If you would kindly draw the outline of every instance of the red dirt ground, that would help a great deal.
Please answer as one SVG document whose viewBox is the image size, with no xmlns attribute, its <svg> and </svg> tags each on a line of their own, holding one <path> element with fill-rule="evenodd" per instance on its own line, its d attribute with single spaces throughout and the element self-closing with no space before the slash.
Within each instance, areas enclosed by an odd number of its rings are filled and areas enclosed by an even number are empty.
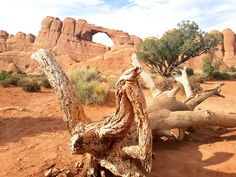
<svg viewBox="0 0 236 177">
<path fill-rule="evenodd" d="M 37 177 L 42 176 L 46 168 L 53 164 L 61 168 L 74 168 L 75 163 L 82 157 L 78 155 L 72 155 L 68 147 L 68 141 L 70 137 L 62 118 L 53 90 L 48 89 L 44 89 L 39 93 L 27 93 L 18 88 L 0 88 L 0 108 L 10 106 L 19 106 L 23 108 L 23 111 L 15 110 L 10 110 L 0 111 L 0 177 Z M 153 170 L 149 176 L 156 177 L 236 177 L 236 129 L 220 129 L 216 131 L 209 128 L 201 128 L 183 142 L 168 141 L 154 142 L 154 150 L 157 154 L 157 158 L 153 163 Z M 231 82 L 227 81 L 225 86 L 222 88 L 222 92 L 226 97 L 225 99 L 217 97 L 212 97 L 198 107 L 204 109 L 236 112 L 236 82 Z M 85 110 L 88 116 L 95 121 L 100 120 L 114 111 L 114 99 L 110 97 L 108 103 L 102 106 L 85 106 Z M 203 85 L 206 88 L 213 88 L 218 82 L 210 82 Z M 150 95 L 145 90 L 146 95 Z"/>
</svg>

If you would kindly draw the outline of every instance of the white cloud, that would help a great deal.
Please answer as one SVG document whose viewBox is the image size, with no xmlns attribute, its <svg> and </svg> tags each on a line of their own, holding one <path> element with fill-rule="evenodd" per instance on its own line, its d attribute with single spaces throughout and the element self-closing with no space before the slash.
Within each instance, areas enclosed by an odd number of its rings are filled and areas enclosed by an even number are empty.
<svg viewBox="0 0 236 177">
<path fill-rule="evenodd" d="M 0 20 L 0 29 L 6 30 L 10 33 L 15 33 L 18 31 L 37 34 L 40 28 L 42 19 L 46 16 L 52 16 L 59 17 L 62 21 L 67 15 L 76 18 L 74 19 L 83 18 L 91 23 L 113 29 L 118 29 L 134 34 L 143 38 L 149 36 L 155 36 L 163 34 L 167 30 L 176 27 L 176 24 L 183 20 L 187 20 L 196 21 L 203 30 L 208 30 L 215 29 L 222 30 L 228 27 L 236 32 L 236 5 L 235 0 L 223 0 L 219 1 L 211 0 L 128 0 L 126 5 L 118 8 L 112 7 L 113 0 L 108 5 L 108 1 L 100 0 L 42 0 L 38 1 L 26 0 L 9 0 L 1 3 Z"/>
</svg>

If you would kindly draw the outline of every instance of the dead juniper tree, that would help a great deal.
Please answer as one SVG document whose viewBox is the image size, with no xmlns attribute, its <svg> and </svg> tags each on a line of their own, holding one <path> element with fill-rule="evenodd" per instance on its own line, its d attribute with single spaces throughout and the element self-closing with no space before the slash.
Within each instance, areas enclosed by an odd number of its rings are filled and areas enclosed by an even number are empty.
<svg viewBox="0 0 236 177">
<path fill-rule="evenodd" d="M 152 166 L 152 133 L 162 130 L 169 130 L 173 128 L 183 128 L 191 126 L 201 126 L 216 125 L 228 127 L 236 127 L 236 115 L 228 113 L 219 113 L 208 111 L 177 111 L 173 112 L 166 109 L 153 109 L 147 113 L 147 110 L 144 96 L 138 82 L 138 76 L 142 70 L 137 66 L 126 71 L 118 80 L 116 88 L 116 112 L 101 122 L 91 123 L 84 112 L 83 108 L 77 100 L 72 86 L 66 75 L 56 61 L 51 53 L 43 49 L 40 49 L 32 54 L 32 58 L 38 61 L 43 68 L 46 75 L 50 83 L 54 89 L 62 110 L 66 124 L 71 135 L 70 146 L 71 150 L 75 153 L 82 154 L 87 154 L 89 161 L 84 167 L 86 172 L 85 176 L 96 176 L 99 172 L 99 166 L 103 167 L 117 176 L 145 176 L 143 172 L 136 166 L 135 159 L 140 161 L 145 170 L 150 173 Z M 189 106 L 194 106 L 207 96 L 203 96 L 190 100 Z M 171 95 L 175 95 L 176 90 L 165 92 Z M 208 92 L 210 95 L 217 91 L 217 89 Z"/>
<path fill-rule="evenodd" d="M 131 158 L 140 160 L 147 172 L 151 171 L 152 163 L 152 137 L 150 124 L 146 110 L 146 105 L 144 96 L 139 86 L 137 77 L 142 70 L 138 67 L 134 67 L 126 71 L 119 79 L 117 83 L 116 96 L 116 112 L 106 119 L 97 123 L 88 123 L 88 119 L 84 112 L 82 107 L 77 100 L 71 84 L 67 77 L 52 55 L 45 50 L 41 49 L 32 55 L 32 58 L 38 61 L 43 68 L 46 75 L 50 83 L 55 90 L 59 102 L 64 115 L 64 119 L 72 136 L 70 146 L 73 152 L 81 154 L 88 153 L 92 155 L 101 166 L 109 170 L 114 174 L 120 176 L 139 176 L 143 173 L 138 169 Z M 137 138 L 136 136 L 132 143 L 129 139 L 133 137 L 129 133 L 134 121 L 136 123 L 137 131 Z"/>
<path fill-rule="evenodd" d="M 220 88 L 225 84 L 221 84 L 217 86 L 217 87 L 199 94 L 194 97 L 194 95 L 189 82 L 186 70 L 188 68 L 184 67 L 183 69 L 179 69 L 179 73 L 173 73 L 172 75 L 176 81 L 183 85 L 184 90 L 185 92 L 186 98 L 183 102 L 176 99 L 176 95 L 179 90 L 178 86 L 172 89 L 173 90 L 168 90 L 163 92 L 157 88 L 154 82 L 151 77 L 147 72 L 143 70 L 140 75 L 150 90 L 152 94 L 153 98 L 147 105 L 147 110 L 149 115 L 150 114 L 155 111 L 166 109 L 173 112 L 176 111 L 192 111 L 196 108 L 195 107 L 208 98 L 213 95 L 218 95 L 216 96 L 225 97 L 220 94 Z M 186 129 L 184 128 L 179 128 L 179 133 L 178 137 L 173 133 L 169 130 L 161 130 L 156 132 L 156 135 L 163 136 L 173 139 L 183 140 L 185 136 L 185 133 Z M 131 59 L 132 65 L 143 68 L 142 67 L 135 53 L 133 53 Z"/>
</svg>

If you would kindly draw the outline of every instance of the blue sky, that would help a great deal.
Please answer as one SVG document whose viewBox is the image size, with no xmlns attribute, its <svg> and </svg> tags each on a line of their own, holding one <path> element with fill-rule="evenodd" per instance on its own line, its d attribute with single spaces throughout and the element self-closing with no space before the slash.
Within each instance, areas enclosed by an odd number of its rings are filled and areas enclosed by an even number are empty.
<svg viewBox="0 0 236 177">
<path fill-rule="evenodd" d="M 183 20 L 195 21 L 199 25 L 202 30 L 207 31 L 214 29 L 220 30 L 221 31 L 226 28 L 230 28 L 236 33 L 236 0 L 155 0 L 39 0 L 8 0 L 1 2 L 0 19 L 0 29 L 5 30 L 9 33 L 14 34 L 19 31 L 30 33 L 37 35 L 41 24 L 42 19 L 46 16 L 51 16 L 58 17 L 62 20 L 66 17 L 72 17 L 76 19 L 86 19 L 88 23 L 91 23 L 113 29 L 122 30 L 140 37 L 143 38 L 150 36 L 160 36 L 169 29 L 176 27 L 176 24 Z"/>
</svg>

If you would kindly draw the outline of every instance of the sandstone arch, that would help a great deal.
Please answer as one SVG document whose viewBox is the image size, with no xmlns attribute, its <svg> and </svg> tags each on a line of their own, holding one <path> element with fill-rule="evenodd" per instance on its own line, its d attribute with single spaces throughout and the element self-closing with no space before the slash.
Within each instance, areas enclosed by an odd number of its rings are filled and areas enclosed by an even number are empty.
<svg viewBox="0 0 236 177">
<path fill-rule="evenodd" d="M 114 46 L 114 42 L 113 41 L 109 36 L 109 35 L 106 34 L 108 33 L 99 32 L 95 33 L 92 37 L 92 42 L 98 43 L 104 45 L 108 47 L 110 47 Z"/>
</svg>

